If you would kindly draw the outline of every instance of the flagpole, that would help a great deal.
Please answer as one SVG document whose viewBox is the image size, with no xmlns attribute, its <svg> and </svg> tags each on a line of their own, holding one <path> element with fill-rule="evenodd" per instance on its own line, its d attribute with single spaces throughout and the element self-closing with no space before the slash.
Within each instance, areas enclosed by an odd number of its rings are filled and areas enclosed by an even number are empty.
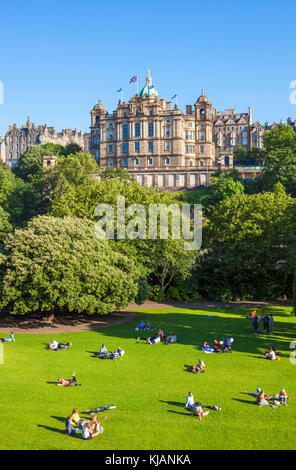
<svg viewBox="0 0 296 470">
<path fill-rule="evenodd" d="M 138 94 L 138 74 L 137 76 L 136 84 L 137 86 L 137 96 Z"/>
<path fill-rule="evenodd" d="M 123 103 L 123 89 L 122 87 L 121 94 L 121 100 Z"/>
</svg>

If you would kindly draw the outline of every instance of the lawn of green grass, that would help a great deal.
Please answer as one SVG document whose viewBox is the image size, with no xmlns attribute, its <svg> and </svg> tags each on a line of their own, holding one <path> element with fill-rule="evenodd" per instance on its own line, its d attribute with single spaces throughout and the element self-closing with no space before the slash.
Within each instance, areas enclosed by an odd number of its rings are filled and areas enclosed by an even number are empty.
<svg viewBox="0 0 296 470">
<path fill-rule="evenodd" d="M 295 379 L 296 367 L 289 362 L 289 343 L 296 339 L 295 318 L 289 315 L 290 308 L 275 307 L 261 310 L 274 313 L 274 336 L 254 336 L 250 321 L 245 318 L 250 309 L 195 310 L 191 309 L 162 309 L 141 311 L 138 319 L 125 324 L 96 331 L 55 335 L 57 341 L 70 341 L 74 344 L 70 350 L 55 352 L 43 349 L 54 335 L 16 334 L 16 343 L 4 344 L 4 364 L 0 366 L 1 449 L 145 449 L 149 450 L 168 449 L 295 449 L 296 439 L 294 428 L 296 413 Z M 64 420 L 76 406 L 80 411 L 104 404 L 116 404 L 117 408 L 102 413 L 104 433 L 89 441 L 64 435 Z M 152 346 L 136 340 L 135 326 L 141 318 L 168 333 L 174 329 L 179 341 L 176 345 L 157 344 Z M 287 402 L 289 406 L 276 409 L 265 407 L 259 408 L 252 397 L 242 394 L 246 390 L 253 393 L 259 385 L 267 393 L 278 393 L 283 385 L 292 399 Z M 192 391 L 196 400 L 200 400 L 203 405 L 219 404 L 223 409 L 219 412 L 213 411 L 201 421 L 193 417 L 183 408 L 188 391 Z M 234 337 L 233 354 L 205 354 L 199 349 L 204 340 L 211 342 L 216 338 L 220 340 L 225 336 Z M 122 360 L 113 361 L 93 358 L 92 352 L 97 351 L 104 342 L 110 352 L 120 345 L 127 353 Z M 59 376 L 70 378 L 74 369 L 82 386 L 69 388 L 57 387 L 54 383 Z M 258 358 L 270 342 L 281 352 L 281 361 L 269 361 Z M 207 367 L 205 374 L 196 375 L 187 371 L 199 358 L 203 359 Z"/>
</svg>

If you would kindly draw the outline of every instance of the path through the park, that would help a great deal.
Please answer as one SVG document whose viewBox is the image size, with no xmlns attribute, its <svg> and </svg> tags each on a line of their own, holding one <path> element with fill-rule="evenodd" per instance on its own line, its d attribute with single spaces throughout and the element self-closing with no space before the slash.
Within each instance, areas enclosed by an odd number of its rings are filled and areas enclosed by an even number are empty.
<svg viewBox="0 0 296 470">
<path fill-rule="evenodd" d="M 91 319 L 85 316 L 72 316 L 62 317 L 58 316 L 50 323 L 38 318 L 20 318 L 13 315 L 0 316 L 0 332 L 6 334 L 12 331 L 16 334 L 22 333 L 29 334 L 54 334 L 61 333 L 78 332 L 90 330 L 95 330 L 127 322 L 139 316 L 134 310 L 139 310 L 164 308 L 168 309 L 189 308 L 197 309 L 204 308 L 208 309 L 237 307 L 254 308 L 273 306 L 291 306 L 292 302 L 286 301 L 262 302 L 219 302 L 202 300 L 195 302 L 166 302 L 160 303 L 152 301 L 147 301 L 142 305 L 131 304 L 125 309 L 106 316 L 102 315 L 91 316 Z"/>
</svg>

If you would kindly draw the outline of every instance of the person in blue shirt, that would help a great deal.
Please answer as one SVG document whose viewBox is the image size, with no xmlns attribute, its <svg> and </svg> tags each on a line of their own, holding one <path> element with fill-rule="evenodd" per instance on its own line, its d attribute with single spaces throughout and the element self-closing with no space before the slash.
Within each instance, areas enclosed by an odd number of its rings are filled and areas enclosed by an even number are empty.
<svg viewBox="0 0 296 470">
<path fill-rule="evenodd" d="M 98 356 L 98 357 L 102 358 L 106 358 L 108 354 L 108 351 L 105 345 L 103 343 L 99 351 Z"/>
<path fill-rule="evenodd" d="M 13 342 L 11 341 L 15 342 L 14 335 L 12 331 L 9 337 L 10 338 L 1 338 L 0 341 L 3 342 Z"/>
</svg>

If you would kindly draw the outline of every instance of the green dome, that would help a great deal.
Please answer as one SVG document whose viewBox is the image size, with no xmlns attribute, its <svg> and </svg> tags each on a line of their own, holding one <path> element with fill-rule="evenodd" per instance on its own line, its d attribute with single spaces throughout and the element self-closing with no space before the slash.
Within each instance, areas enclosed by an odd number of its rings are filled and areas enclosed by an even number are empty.
<svg viewBox="0 0 296 470">
<path fill-rule="evenodd" d="M 158 96 L 158 93 L 156 89 L 152 83 L 152 79 L 150 76 L 150 70 L 148 70 L 148 75 L 146 78 L 146 84 L 142 90 L 140 92 L 140 96 Z"/>
<path fill-rule="evenodd" d="M 150 86 L 145 85 L 145 86 L 140 92 L 140 96 L 146 96 L 144 95 L 153 96 L 158 96 L 158 93 L 154 86 L 148 87 Z"/>
</svg>

